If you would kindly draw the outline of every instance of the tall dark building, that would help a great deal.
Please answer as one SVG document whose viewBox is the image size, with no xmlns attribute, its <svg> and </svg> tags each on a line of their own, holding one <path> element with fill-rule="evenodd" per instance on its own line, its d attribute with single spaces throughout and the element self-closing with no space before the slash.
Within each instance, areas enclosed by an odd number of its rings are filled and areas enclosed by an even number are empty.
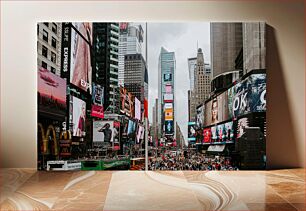
<svg viewBox="0 0 306 211">
<path fill-rule="evenodd" d="M 144 103 L 144 99 L 148 99 L 148 74 L 145 60 L 141 54 L 127 54 L 129 55 L 125 55 L 124 62 L 125 60 L 124 69 L 124 87 L 136 97 L 141 101 L 142 106 L 142 108 Z"/>
<path fill-rule="evenodd" d="M 119 113 L 119 100 L 118 77 L 118 59 L 119 37 L 119 23 L 93 23 L 93 50 L 94 68 L 93 81 L 96 81 L 96 83 L 101 84 L 104 88 L 104 107 L 106 113 Z"/>
</svg>

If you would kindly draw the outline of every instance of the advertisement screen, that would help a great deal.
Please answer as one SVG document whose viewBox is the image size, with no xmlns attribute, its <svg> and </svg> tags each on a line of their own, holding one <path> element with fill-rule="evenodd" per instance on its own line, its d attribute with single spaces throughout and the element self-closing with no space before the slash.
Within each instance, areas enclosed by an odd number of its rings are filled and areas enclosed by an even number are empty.
<svg viewBox="0 0 306 211">
<path fill-rule="evenodd" d="M 232 120 L 231 122 L 228 122 L 224 124 L 225 130 L 226 134 L 225 132 L 225 137 L 224 137 L 226 142 L 234 142 L 234 128 Z"/>
<path fill-rule="evenodd" d="M 141 139 L 142 139 L 144 132 L 144 127 L 140 125 L 139 124 L 138 129 L 136 139 L 137 144 L 139 144 Z"/>
<path fill-rule="evenodd" d="M 100 118 L 104 118 L 104 110 L 103 106 L 93 105 L 92 104 L 91 112 L 91 116 Z"/>
<path fill-rule="evenodd" d="M 172 102 L 173 100 L 173 94 L 164 94 L 164 102 Z"/>
<path fill-rule="evenodd" d="M 103 103 L 104 97 L 104 88 L 100 85 L 93 83 L 93 86 L 92 91 L 93 89 L 92 96 L 92 101 L 94 105 L 103 106 L 104 102 Z"/>
<path fill-rule="evenodd" d="M 236 117 L 253 112 L 262 112 L 266 111 L 266 74 L 254 74 L 251 75 L 228 90 L 229 116 L 232 117 Z"/>
<path fill-rule="evenodd" d="M 204 105 L 203 105 L 197 108 L 197 121 L 196 123 L 199 128 L 205 127 L 204 126 Z"/>
<path fill-rule="evenodd" d="M 171 103 L 165 103 L 164 106 L 164 110 L 168 109 L 172 109 L 173 108 L 173 104 Z"/>
<path fill-rule="evenodd" d="M 73 119 L 70 119 L 70 124 L 72 127 L 73 136 L 81 137 L 85 136 L 85 129 L 86 111 L 86 104 L 84 101 L 73 96 L 71 96 L 72 103 L 70 103 L 70 112 L 73 114 L 69 116 Z"/>
<path fill-rule="evenodd" d="M 196 123 L 194 122 L 189 122 L 188 125 L 188 140 L 191 141 L 195 141 L 196 139 L 196 128 L 195 130 Z"/>
<path fill-rule="evenodd" d="M 165 120 L 173 120 L 173 109 L 165 109 Z"/>
<path fill-rule="evenodd" d="M 113 142 L 116 143 L 120 142 L 120 122 L 114 121 L 113 124 Z"/>
<path fill-rule="evenodd" d="M 41 67 L 38 70 L 37 80 L 38 98 L 38 106 L 39 110 L 44 109 L 47 111 L 49 110 L 50 111 L 54 110 L 56 112 L 60 112 L 64 114 L 65 114 L 66 108 L 66 80 L 52 73 L 46 69 Z"/>
<path fill-rule="evenodd" d="M 165 87 L 166 93 L 172 93 L 172 85 L 166 85 Z"/>
<path fill-rule="evenodd" d="M 215 98 L 205 104 L 205 119 L 204 117 L 205 126 L 213 125 L 226 120 L 229 119 L 228 107 L 228 103 L 227 92 L 224 92 Z"/>
<path fill-rule="evenodd" d="M 113 121 L 93 121 L 93 142 L 113 142 L 113 136 L 115 136 L 116 135 L 114 129 L 113 125 Z"/>
<path fill-rule="evenodd" d="M 210 143 L 211 142 L 212 134 L 211 129 L 209 128 L 205 129 L 204 128 L 203 135 L 204 139 L 203 142 L 206 143 Z"/>
<path fill-rule="evenodd" d="M 134 100 L 135 98 L 135 119 L 141 120 L 141 103 L 135 96 Z"/>
<path fill-rule="evenodd" d="M 240 138 L 245 132 L 245 128 L 249 126 L 249 122 L 248 118 L 244 117 L 246 118 L 242 118 L 238 120 L 237 127 L 237 138 Z"/>
<path fill-rule="evenodd" d="M 135 133 L 136 129 L 136 122 L 135 122 L 131 120 L 129 120 L 128 127 L 128 131 L 127 132 L 128 136 L 131 135 L 133 135 Z"/>
<path fill-rule="evenodd" d="M 173 121 L 167 121 L 166 119 L 165 124 L 165 134 L 167 135 L 171 135 L 175 132 L 173 131 L 174 129 L 174 125 Z"/>
<path fill-rule="evenodd" d="M 212 143 L 233 143 L 235 139 L 234 136 L 234 129 L 233 122 L 231 121 L 224 124 L 217 125 L 210 128 L 204 129 L 204 143 L 208 143 L 208 138 L 207 136 L 205 141 L 205 137 L 206 133 L 209 134 L 209 132 L 207 131 L 211 130 L 211 137 Z"/>
<path fill-rule="evenodd" d="M 120 112 L 125 115 L 130 117 L 134 117 L 134 101 L 135 97 L 129 92 L 124 88 L 122 87 L 120 87 L 120 100 L 121 104 L 120 108 Z"/>
<path fill-rule="evenodd" d="M 91 56 L 92 34 L 92 23 L 88 23 L 82 22 L 84 23 L 73 23 L 74 28 L 71 28 L 71 44 L 70 67 L 70 82 L 81 89 L 87 91 L 91 94 L 92 73 L 91 62 Z"/>
<path fill-rule="evenodd" d="M 164 74 L 164 80 L 165 82 L 170 81 L 172 81 L 172 74 L 171 73 L 168 73 Z"/>
</svg>

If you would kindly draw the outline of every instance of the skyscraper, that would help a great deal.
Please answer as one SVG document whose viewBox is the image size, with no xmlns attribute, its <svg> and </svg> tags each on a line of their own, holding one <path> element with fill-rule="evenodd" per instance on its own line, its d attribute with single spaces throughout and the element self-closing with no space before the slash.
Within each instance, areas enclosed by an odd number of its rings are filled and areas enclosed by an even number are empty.
<svg viewBox="0 0 306 211">
<path fill-rule="evenodd" d="M 203 53 L 201 48 L 199 48 L 197 53 L 197 57 L 189 59 L 188 60 L 189 74 L 191 90 L 188 92 L 188 96 L 189 108 L 188 106 L 189 112 L 189 122 L 195 122 L 196 120 L 196 108 L 198 105 L 203 104 L 206 99 L 209 98 L 211 90 L 211 69 L 209 64 L 204 62 L 204 58 Z"/>
<path fill-rule="evenodd" d="M 175 53 L 167 51 L 164 47 L 161 47 L 159 58 L 158 71 L 158 103 L 159 101 L 158 108 L 158 124 L 160 133 L 165 135 L 166 137 L 173 138 L 175 131 L 174 125 L 175 117 L 175 95 L 174 97 L 175 89 L 175 72 L 176 66 Z"/>
<path fill-rule="evenodd" d="M 117 113 L 119 112 L 119 101 L 118 78 L 118 63 L 119 31 L 119 23 L 93 23 L 93 32 L 94 40 L 93 38 L 94 61 L 95 73 L 93 77 L 97 83 L 102 85 L 104 88 L 104 107 L 106 112 Z"/>
<path fill-rule="evenodd" d="M 45 22 L 43 23 L 38 23 L 37 26 L 37 54 L 38 52 L 37 61 L 37 65 L 46 69 L 47 69 L 52 72 L 59 76 L 60 76 L 61 56 L 61 43 L 62 27 L 62 23 L 49 22 Z"/>
<path fill-rule="evenodd" d="M 120 86 L 124 86 L 124 56 L 128 54 L 140 54 L 142 53 L 142 49 L 143 37 L 144 32 L 142 27 L 141 24 L 135 23 L 129 23 L 125 22 L 120 24 L 119 47 L 119 53 L 118 74 L 118 82 Z"/>
<path fill-rule="evenodd" d="M 141 54 L 126 54 L 124 60 L 124 87 L 136 97 L 141 101 L 142 107 L 143 108 L 144 103 L 144 99 L 148 99 L 148 74 L 145 60 Z"/>
</svg>

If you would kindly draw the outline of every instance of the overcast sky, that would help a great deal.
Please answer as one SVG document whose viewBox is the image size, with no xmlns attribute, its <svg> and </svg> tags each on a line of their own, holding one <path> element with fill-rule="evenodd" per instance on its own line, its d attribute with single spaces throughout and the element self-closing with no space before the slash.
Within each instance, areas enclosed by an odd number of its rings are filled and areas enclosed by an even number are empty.
<svg viewBox="0 0 306 211">
<path fill-rule="evenodd" d="M 187 58 L 196 57 L 197 53 L 197 41 L 198 43 L 198 47 L 203 49 L 205 63 L 210 63 L 210 26 L 208 22 L 189 22 L 187 23 L 148 23 L 148 59 L 149 81 L 149 116 L 151 124 L 152 122 L 152 111 L 154 104 L 155 98 L 158 98 L 158 60 L 161 47 L 165 47 L 168 51 L 175 52 L 176 61 L 175 84 L 176 89 L 175 94 L 176 105 L 175 118 L 184 134 L 185 141 L 187 141 L 188 107 L 188 92 L 190 85 Z"/>
</svg>

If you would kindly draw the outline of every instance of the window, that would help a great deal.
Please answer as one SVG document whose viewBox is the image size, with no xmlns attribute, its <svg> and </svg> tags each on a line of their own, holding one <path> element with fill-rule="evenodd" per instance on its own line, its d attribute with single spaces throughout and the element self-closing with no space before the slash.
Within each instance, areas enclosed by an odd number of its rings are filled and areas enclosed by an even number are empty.
<svg viewBox="0 0 306 211">
<path fill-rule="evenodd" d="M 48 41 L 48 32 L 44 30 L 43 31 L 43 41 L 44 39 L 47 43 Z"/>
<path fill-rule="evenodd" d="M 56 35 L 57 33 L 57 26 L 54 22 L 52 25 L 52 30 Z"/>
<path fill-rule="evenodd" d="M 47 58 L 48 52 L 48 50 L 43 44 L 42 49 L 42 55 Z"/>
<path fill-rule="evenodd" d="M 53 52 L 51 52 L 51 61 L 55 63 L 56 63 L 56 54 Z"/>
<path fill-rule="evenodd" d="M 55 68 L 51 66 L 51 71 L 52 73 L 56 73 L 56 69 Z"/>
<path fill-rule="evenodd" d="M 52 44 L 51 42 L 52 47 L 56 48 L 56 40 L 53 36 L 52 39 Z"/>
<path fill-rule="evenodd" d="M 43 60 L 42 63 L 42 67 L 46 69 L 47 69 L 47 62 L 46 64 Z"/>
</svg>

